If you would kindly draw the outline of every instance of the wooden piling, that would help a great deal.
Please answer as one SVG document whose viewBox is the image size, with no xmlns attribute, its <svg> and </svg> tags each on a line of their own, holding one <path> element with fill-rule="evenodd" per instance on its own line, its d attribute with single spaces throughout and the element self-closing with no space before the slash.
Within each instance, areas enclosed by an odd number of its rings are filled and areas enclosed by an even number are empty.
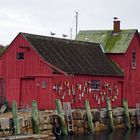
<svg viewBox="0 0 140 140">
<path fill-rule="evenodd" d="M 106 100 L 107 108 L 107 112 L 109 120 L 109 126 L 112 131 L 115 129 L 114 122 L 113 123 L 113 118 L 112 109 L 109 97 L 107 97 Z"/>
<path fill-rule="evenodd" d="M 40 134 L 39 123 L 39 118 L 38 113 L 37 102 L 36 101 L 32 101 L 32 118 L 33 130 L 33 134 Z"/>
<path fill-rule="evenodd" d="M 68 135 L 67 127 L 65 119 L 64 114 L 62 110 L 62 108 L 61 101 L 58 99 L 55 100 L 56 108 L 60 121 L 60 126 L 62 131 L 62 135 Z"/>
<path fill-rule="evenodd" d="M 12 101 L 12 110 L 13 122 L 15 129 L 15 134 L 18 135 L 20 134 L 20 126 L 18 114 L 17 105 L 16 101 Z"/>
<path fill-rule="evenodd" d="M 84 105 L 86 109 L 87 120 L 87 124 L 89 131 L 89 132 L 93 132 L 94 126 L 92 120 L 93 119 L 92 116 L 90 109 L 89 101 L 87 100 L 85 100 L 84 103 Z"/>
<path fill-rule="evenodd" d="M 128 107 L 128 103 L 127 99 L 123 99 L 123 106 L 125 118 L 125 125 L 127 129 L 131 129 L 130 119 L 128 109 L 129 111 Z"/>
</svg>

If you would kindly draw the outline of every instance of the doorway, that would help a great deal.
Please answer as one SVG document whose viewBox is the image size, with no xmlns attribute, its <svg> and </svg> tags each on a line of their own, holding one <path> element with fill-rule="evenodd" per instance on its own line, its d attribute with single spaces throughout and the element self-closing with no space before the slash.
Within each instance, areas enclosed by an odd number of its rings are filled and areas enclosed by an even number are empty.
<svg viewBox="0 0 140 140">
<path fill-rule="evenodd" d="M 20 106 L 22 108 L 31 108 L 32 104 L 32 100 L 36 100 L 35 87 L 35 79 L 33 78 L 27 78 L 25 79 L 21 79 L 21 91 Z"/>
</svg>

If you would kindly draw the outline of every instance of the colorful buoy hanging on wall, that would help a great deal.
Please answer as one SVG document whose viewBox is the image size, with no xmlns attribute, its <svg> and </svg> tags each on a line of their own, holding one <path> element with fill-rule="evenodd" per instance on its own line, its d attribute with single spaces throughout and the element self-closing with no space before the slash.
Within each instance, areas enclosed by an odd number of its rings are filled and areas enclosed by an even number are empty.
<svg viewBox="0 0 140 140">
<path fill-rule="evenodd" d="M 70 101 L 74 103 L 76 100 L 77 97 L 77 100 L 81 101 L 85 99 L 90 97 L 91 94 L 92 99 L 99 105 L 106 102 L 105 101 L 106 97 L 109 97 L 112 101 L 113 102 L 117 101 L 118 99 L 119 94 L 119 90 L 116 83 L 112 84 L 107 82 L 105 82 L 101 85 L 101 89 L 95 90 L 91 88 L 91 85 L 92 81 L 93 80 L 89 81 L 78 82 L 74 85 L 70 83 L 70 81 L 59 82 L 55 84 L 54 84 L 52 88 L 55 93 L 59 93 L 57 94 L 62 100 L 66 100 L 64 99 L 69 98 Z"/>
</svg>

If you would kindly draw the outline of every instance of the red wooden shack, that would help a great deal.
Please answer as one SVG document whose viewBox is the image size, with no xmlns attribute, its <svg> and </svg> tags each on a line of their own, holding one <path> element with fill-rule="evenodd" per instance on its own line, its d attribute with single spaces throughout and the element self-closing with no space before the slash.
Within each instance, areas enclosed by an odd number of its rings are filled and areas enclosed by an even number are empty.
<svg viewBox="0 0 140 140">
<path fill-rule="evenodd" d="M 120 106 L 122 98 L 123 92 L 123 73 L 119 67 L 109 59 L 103 51 L 101 46 L 97 43 L 90 43 L 78 41 L 56 38 L 30 34 L 24 33 L 19 33 L 6 50 L 3 54 L 0 59 L 0 81 L 4 83 L 3 87 L 5 90 L 3 91 L 6 99 L 9 103 L 11 105 L 12 100 L 16 100 L 18 104 L 18 107 L 31 107 L 31 100 L 37 100 L 39 109 L 55 109 L 54 100 L 55 98 L 61 99 L 62 102 L 71 102 L 72 108 L 83 108 L 83 100 L 88 99 L 90 102 L 92 108 L 105 106 L 105 97 L 109 96 L 112 102 L 113 106 Z"/>
<path fill-rule="evenodd" d="M 79 32 L 76 39 L 86 41 L 100 43 L 102 46 L 106 54 L 122 69 L 124 73 L 124 77 L 123 92 L 122 97 L 128 99 L 129 105 L 131 107 L 135 107 L 136 105 L 136 103 L 140 103 L 140 60 L 139 62 L 140 56 L 140 38 L 137 30 L 135 29 L 124 30 L 120 29 L 120 22 L 118 19 L 113 21 L 113 30 L 94 30 L 83 30 Z"/>
</svg>

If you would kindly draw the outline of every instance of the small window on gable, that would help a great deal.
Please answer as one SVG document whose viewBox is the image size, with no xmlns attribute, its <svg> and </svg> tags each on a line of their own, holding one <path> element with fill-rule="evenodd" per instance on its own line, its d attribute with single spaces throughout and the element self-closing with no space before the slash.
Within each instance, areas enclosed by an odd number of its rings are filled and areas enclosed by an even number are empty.
<svg viewBox="0 0 140 140">
<path fill-rule="evenodd" d="M 92 80 L 91 83 L 91 90 L 99 90 L 100 88 L 100 81 L 98 80 Z"/>
<path fill-rule="evenodd" d="M 136 51 L 132 51 L 131 66 L 132 68 L 136 68 Z"/>
<path fill-rule="evenodd" d="M 24 53 L 22 52 L 17 52 L 16 56 L 17 60 L 21 60 L 24 59 Z"/>
</svg>

